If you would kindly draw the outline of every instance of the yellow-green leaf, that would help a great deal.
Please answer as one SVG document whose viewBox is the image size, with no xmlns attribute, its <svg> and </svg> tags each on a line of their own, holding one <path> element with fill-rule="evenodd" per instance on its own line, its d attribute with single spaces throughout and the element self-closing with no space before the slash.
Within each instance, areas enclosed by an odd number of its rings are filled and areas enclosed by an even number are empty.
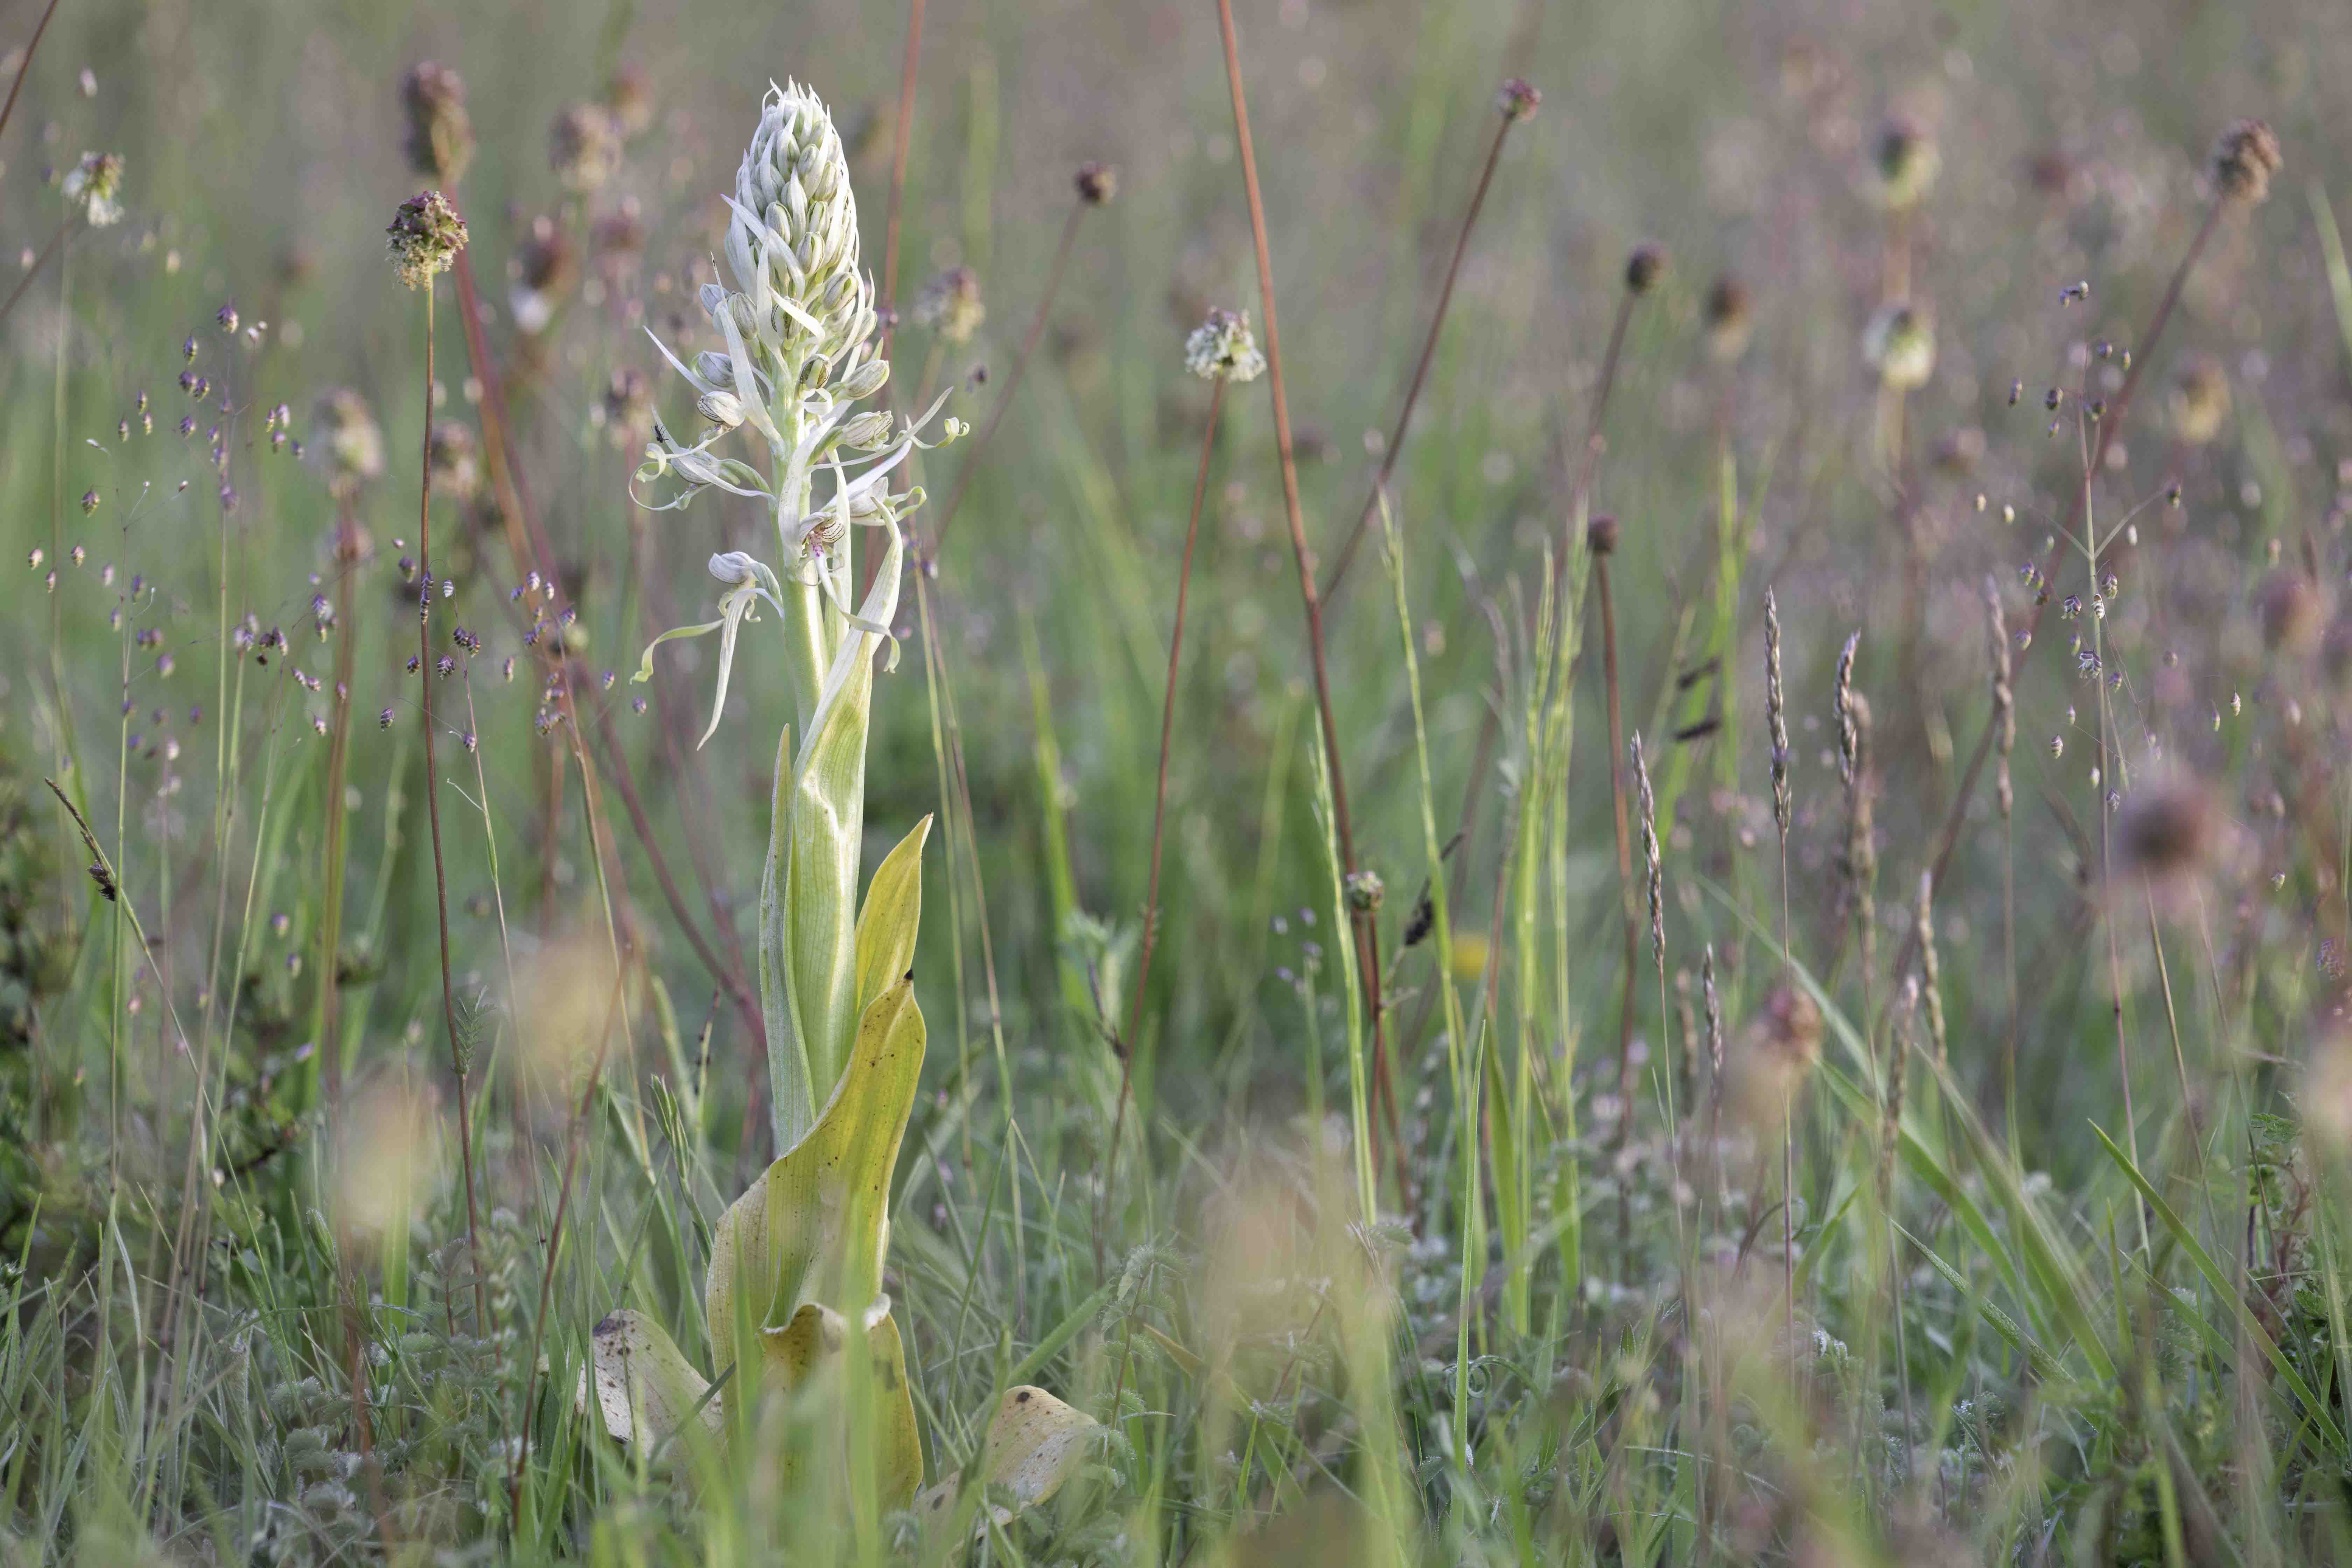
<svg viewBox="0 0 2352 1568">
<path fill-rule="evenodd" d="M 887 1243 L 888 1184 L 918 1086 L 925 1046 L 924 1026 L 909 981 L 901 979 L 887 988 L 863 1012 L 851 1058 L 823 1113 L 806 1136 L 774 1162 L 719 1221 L 706 1280 L 706 1311 L 717 1364 L 733 1363 L 739 1324 L 756 1330 L 788 1327 L 803 1306 L 816 1301 L 847 1316 L 861 1316 L 878 1293 Z"/>
<path fill-rule="evenodd" d="M 856 929 L 856 997 L 862 1011 L 892 983 L 909 973 L 919 921 L 921 896 L 921 856 L 932 818 L 927 815 L 886 858 L 871 879 Z"/>
<path fill-rule="evenodd" d="M 715 1430 L 723 1419 L 719 1398 L 704 1399 L 710 1384 L 688 1363 L 669 1335 L 652 1321 L 631 1310 L 610 1313 L 594 1327 L 592 1337 L 594 1391 L 607 1434 L 624 1444 L 656 1444 L 677 1429 L 698 1406 L 705 1427 Z"/>
<path fill-rule="evenodd" d="M 1043 1389 L 1025 1385 L 1009 1389 L 1001 1400 L 986 1435 L 980 1475 L 986 1484 L 1005 1486 L 1020 1510 L 1047 1502 L 1078 1469 L 1092 1450 L 1101 1424 Z M 925 1518 L 945 1512 L 961 1485 L 961 1472 L 953 1472 L 917 1498 L 914 1510 Z M 1001 1523 L 1010 1521 L 1012 1510 L 992 1507 L 992 1516 Z"/>
</svg>

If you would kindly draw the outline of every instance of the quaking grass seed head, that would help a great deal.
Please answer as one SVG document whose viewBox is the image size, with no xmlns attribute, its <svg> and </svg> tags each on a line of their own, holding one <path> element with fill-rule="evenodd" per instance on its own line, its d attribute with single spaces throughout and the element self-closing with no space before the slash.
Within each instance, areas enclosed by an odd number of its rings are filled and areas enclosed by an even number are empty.
<svg viewBox="0 0 2352 1568">
<path fill-rule="evenodd" d="M 402 203 L 387 230 L 389 253 L 400 280 L 411 289 L 429 286 L 433 278 L 448 269 L 469 240 L 467 227 L 452 203 L 438 190 L 425 190 Z"/>
</svg>

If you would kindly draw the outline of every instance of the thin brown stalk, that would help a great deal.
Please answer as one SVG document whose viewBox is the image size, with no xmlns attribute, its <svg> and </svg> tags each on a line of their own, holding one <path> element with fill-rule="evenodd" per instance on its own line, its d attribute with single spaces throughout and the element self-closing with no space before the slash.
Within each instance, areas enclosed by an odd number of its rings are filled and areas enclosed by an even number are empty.
<svg viewBox="0 0 2352 1568">
<path fill-rule="evenodd" d="M 1321 591 L 1326 603 L 1336 601 L 1342 582 L 1376 511 L 1380 498 L 1386 490 L 1403 446 L 1412 417 L 1433 361 L 1467 247 L 1510 129 L 1521 116 L 1507 109 L 1502 112 L 1463 219 L 1430 322 L 1400 409 L 1386 443 L 1378 472 L 1359 516 L 1338 553 Z"/>
<path fill-rule="evenodd" d="M 1596 543 L 1591 557 L 1601 622 L 1603 668 L 1610 742 L 1610 773 L 1615 847 L 1619 871 L 1623 947 L 1623 966 L 1618 1048 L 1618 1094 L 1622 1107 L 1612 1141 L 1612 1150 L 1622 1151 L 1630 1133 L 1633 1101 L 1633 1041 L 1638 962 L 1640 918 L 1636 910 L 1627 799 L 1618 651 L 1609 565 L 1612 551 Z M 1621 1242 L 1629 1241 L 1630 1211 L 1621 1205 Z M 1591 532 L 1598 535 L 1611 520 L 1596 518 Z"/>
<path fill-rule="evenodd" d="M 1346 791 L 1312 554 L 1305 534 L 1292 432 L 1288 414 L 1267 230 L 1248 118 L 1231 0 L 1217 0 L 1219 23 L 1258 272 L 1269 380 L 1287 523 L 1301 591 L 1315 687 L 1332 797 L 1334 826 L 1344 873 L 1351 879 L 1359 868 Z M 1352 918 L 1366 1008 L 1373 1035 L 1372 1076 L 1385 1104 L 1391 1141 L 1402 1152 L 1387 1058 L 1378 947 L 1370 910 L 1359 909 Z M 1399 1196 L 1410 1204 L 1409 1186 Z"/>
<path fill-rule="evenodd" d="M 488 1331 L 489 1321 L 478 1237 L 478 1211 L 472 1156 L 469 1066 L 456 1024 L 444 856 L 438 806 L 433 689 L 436 679 L 431 646 L 430 614 L 435 584 L 430 557 L 431 446 L 435 367 L 433 286 L 428 279 L 425 289 L 424 404 L 420 467 L 419 579 L 419 666 L 429 831 L 433 853 L 438 945 L 446 1026 L 457 1086 L 457 1108 L 467 1211 L 468 1249 L 475 1278 L 478 1331 Z"/>
<path fill-rule="evenodd" d="M 623 751 L 611 728 L 608 714 L 599 714 L 605 770 L 621 795 L 625 809 L 673 915 L 689 944 L 740 1014 L 763 1061 L 765 1057 L 764 1026 L 760 1005 L 745 977 L 715 952 L 696 923 L 663 856 Z"/>
<path fill-rule="evenodd" d="M 1155 804 L 1139 956 L 1124 1038 L 1115 1042 L 1121 1065 L 1120 1087 L 1097 1220 L 1096 1246 L 1098 1273 L 1102 1263 L 1101 1216 L 1107 1215 L 1120 1151 L 1124 1120 L 1131 1091 L 1133 1050 L 1138 1037 L 1159 925 L 1158 894 L 1163 842 L 1166 795 L 1185 611 L 1201 515 L 1226 382 L 1222 375 L 1213 380 L 1175 599 L 1155 784 Z"/>
<path fill-rule="evenodd" d="M 0 132 L 4 132 L 16 102 L 35 54 L 49 22 L 58 8 L 58 0 L 49 0 L 25 49 L 24 56 L 11 85 L 5 105 L 0 105 Z"/>
<path fill-rule="evenodd" d="M 2178 303 L 2185 283 L 2214 232 L 2226 198 L 2217 195 L 2177 268 L 2134 353 L 2124 383 L 2099 420 L 2089 468 L 2092 475 L 2103 470 L 2107 452 L 2122 428 L 2144 372 Z M 1942 884 L 1964 826 L 1968 807 L 1993 750 L 2002 723 L 1998 711 L 1986 721 L 1939 829 L 1930 867 L 1937 884 Z M 2042 569 L 2043 580 L 2052 582 L 2085 517 L 2090 495 L 2089 482 L 2077 489 Z M 2029 610 L 2020 644 L 2029 649 L 2048 605 L 2044 596 Z M 1915 939 L 1907 939 L 1897 958 L 1894 972 L 1902 973 L 1915 955 Z M 2012 673 L 2012 681 L 2024 667 L 2021 663 Z"/>
<path fill-rule="evenodd" d="M 625 973 L 616 961 L 608 1015 L 600 1034 L 597 1053 L 567 1131 L 565 1160 L 560 1180 L 558 1202 L 551 1224 L 530 1352 L 524 1363 L 529 1367 L 520 1435 L 509 1477 L 510 1512 L 519 1528 L 520 1517 L 520 1477 L 530 1451 L 541 1356 L 555 1272 L 584 1128 L 602 1079 L 615 1023 L 623 1011 Z"/>
<path fill-rule="evenodd" d="M 972 446 L 960 468 L 928 548 L 920 551 L 919 565 L 937 559 L 966 492 L 1015 395 L 1027 365 L 1043 336 L 1080 222 L 1090 204 L 1083 195 L 1076 195 L 1059 235 L 1042 296 L 1003 387 Z"/>
<path fill-rule="evenodd" d="M 41 272 L 48 260 L 58 249 L 69 234 L 76 219 L 69 215 L 60 225 L 4 301 L 0 301 L 0 321 L 5 321 L 32 282 Z"/>
<path fill-rule="evenodd" d="M 879 357 L 887 359 L 897 325 L 896 291 L 903 202 L 917 79 L 927 0 L 909 0 L 908 25 L 897 110 L 891 177 L 888 194 L 880 300 L 888 311 L 884 320 Z"/>
</svg>

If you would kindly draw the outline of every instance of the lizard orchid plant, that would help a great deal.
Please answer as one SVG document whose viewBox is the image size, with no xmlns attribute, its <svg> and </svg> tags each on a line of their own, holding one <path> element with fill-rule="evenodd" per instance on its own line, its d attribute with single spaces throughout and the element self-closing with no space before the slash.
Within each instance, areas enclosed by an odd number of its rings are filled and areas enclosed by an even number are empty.
<svg viewBox="0 0 2352 1568">
<path fill-rule="evenodd" d="M 759 956 L 778 1158 L 714 1226 L 704 1300 L 713 1365 L 734 1387 L 716 1392 L 659 1325 L 635 1310 L 611 1313 L 594 1330 L 594 1392 L 607 1432 L 624 1443 L 656 1446 L 692 1418 L 723 1433 L 729 1410 L 777 1393 L 841 1415 L 849 1441 L 833 1445 L 884 1506 L 904 1506 L 921 1483 L 923 1458 L 899 1335 L 882 1287 L 891 1176 L 917 1092 L 926 1038 L 911 981 L 927 817 L 882 860 L 858 909 L 866 759 L 876 656 L 891 639 L 906 544 L 899 522 L 923 501 L 920 489 L 893 491 L 887 480 L 916 449 L 940 405 L 904 423 L 855 406 L 886 385 L 872 281 L 861 269 L 856 205 L 841 141 L 823 101 L 798 84 L 771 89 L 737 177 L 725 247 L 726 282 L 705 284 L 699 300 L 722 347 L 681 355 L 656 338 L 660 353 L 695 391 L 701 434 L 688 443 L 657 421 L 631 493 L 649 509 L 684 509 L 706 489 L 761 500 L 776 531 L 772 563 L 739 551 L 711 555 L 717 617 L 661 634 L 635 676 L 646 680 L 661 643 L 718 634 L 717 680 L 705 742 L 719 724 L 743 629 L 768 611 L 782 631 L 779 662 L 796 708 L 776 750 L 771 837 L 761 891 Z M 1006 1482 L 1022 1502 L 1043 1500 L 1077 1464 L 1094 1421 L 1040 1390 L 1010 1390 L 990 1436 L 985 1477 Z M 882 553 L 862 603 L 854 603 L 854 541 L 861 528 L 880 535 Z M 764 443 L 765 466 L 740 455 Z"/>
</svg>

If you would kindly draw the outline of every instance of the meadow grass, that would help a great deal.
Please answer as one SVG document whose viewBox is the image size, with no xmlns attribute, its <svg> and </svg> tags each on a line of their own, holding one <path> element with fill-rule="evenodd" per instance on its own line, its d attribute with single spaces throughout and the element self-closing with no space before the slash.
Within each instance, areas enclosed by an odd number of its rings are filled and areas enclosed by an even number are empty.
<svg viewBox="0 0 2352 1568">
<path fill-rule="evenodd" d="M 1234 0 L 707 15 L 657 3 L 376 12 L 73 0 L 5 23 L 0 198 L 22 252 L 0 304 L 0 529 L 15 556 L 0 729 L 0 1562 L 2308 1564 L 2352 1561 L 2352 1026 L 2346 523 L 2352 519 L 2352 281 L 2337 225 L 2352 20 L 2298 0 L 2199 12 L 1627 7 Z M 863 872 L 903 841 L 928 882 L 910 973 L 929 1037 L 898 1155 L 863 1131 L 838 1156 L 887 1166 L 886 1354 L 785 1389 L 721 1365 L 763 1325 L 704 1286 L 751 1188 L 826 1099 L 782 1103 L 761 886 L 793 692 L 761 615 L 713 712 L 710 642 L 645 647 L 710 593 L 705 557 L 761 545 L 761 505 L 719 489 L 658 511 L 646 447 L 702 432 L 656 349 L 726 352 L 698 290 L 730 272 L 726 191 L 772 76 L 821 93 L 840 129 L 896 371 L 874 405 L 972 427 L 892 473 L 908 544 L 863 764 Z M 383 226 L 422 187 L 443 189 L 471 231 L 447 275 L 400 288 Z M 625 1336 L 666 1417 L 596 1396 Z M 853 604 L 895 560 L 856 529 L 840 547 Z M 920 1490 L 881 1464 L 905 1403 L 919 1433 Z"/>
</svg>

